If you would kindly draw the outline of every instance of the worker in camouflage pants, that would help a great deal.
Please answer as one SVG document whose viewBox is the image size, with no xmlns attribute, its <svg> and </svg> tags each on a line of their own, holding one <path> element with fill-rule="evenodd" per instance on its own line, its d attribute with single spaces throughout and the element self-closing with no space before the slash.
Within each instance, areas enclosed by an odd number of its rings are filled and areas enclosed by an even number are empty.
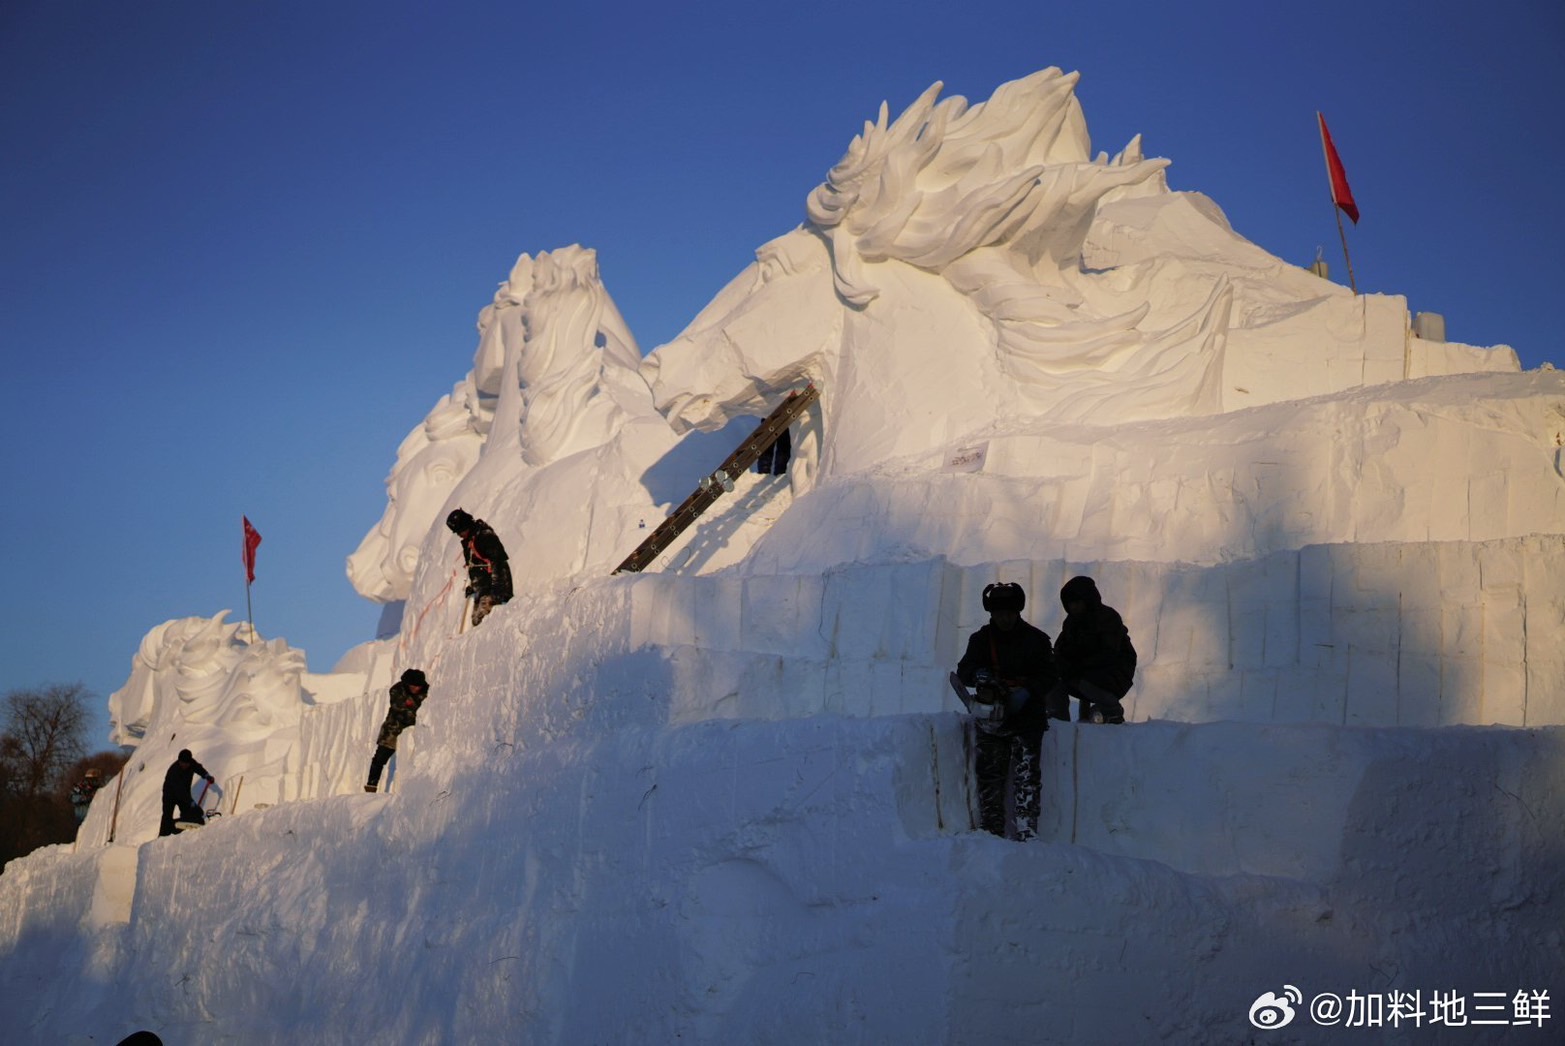
<svg viewBox="0 0 1565 1046">
<path fill-rule="evenodd" d="M 377 739 L 377 746 L 370 765 L 368 778 L 364 791 L 377 792 L 383 770 L 396 751 L 398 737 L 403 730 L 416 724 L 417 712 L 428 692 L 428 685 L 424 673 L 416 668 L 403 671 L 399 681 L 389 689 L 389 708 Z"/>
<path fill-rule="evenodd" d="M 1041 788 L 1040 748 L 1048 723 L 1042 698 L 1056 682 L 1049 636 L 1020 618 L 1026 599 L 1020 584 L 1004 583 L 987 586 L 982 601 L 991 621 L 972 635 L 956 672 L 964 684 L 978 688 L 980 702 L 1003 704 L 1005 711 L 1002 721 L 976 723 L 974 771 L 981 829 L 996 835 L 1024 840 L 1036 836 L 1040 814 Z M 1014 816 L 1008 817 L 1008 804 Z"/>
</svg>

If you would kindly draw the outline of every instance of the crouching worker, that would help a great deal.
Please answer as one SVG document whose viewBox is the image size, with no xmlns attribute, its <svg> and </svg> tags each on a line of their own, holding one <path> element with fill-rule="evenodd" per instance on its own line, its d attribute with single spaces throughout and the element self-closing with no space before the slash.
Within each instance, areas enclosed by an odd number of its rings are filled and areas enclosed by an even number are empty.
<svg viewBox="0 0 1565 1046">
<path fill-rule="evenodd" d="M 1044 698 L 1056 681 L 1049 636 L 1020 618 L 1026 595 L 1018 583 L 999 583 L 984 588 L 983 606 L 990 614 L 990 622 L 972 635 L 956 670 L 963 683 L 976 688 L 981 701 L 1003 703 L 1005 711 L 1001 721 L 977 723 L 975 770 L 981 829 L 1006 838 L 1007 834 L 1007 792 L 1014 808 L 1013 838 L 1025 841 L 1037 834 L 1041 788 L 1040 747 L 1047 724 Z"/>
<path fill-rule="evenodd" d="M 1079 575 L 1066 583 L 1059 594 L 1066 614 L 1053 651 L 1060 681 L 1048 694 L 1047 706 L 1050 717 L 1068 721 L 1070 698 L 1075 697 L 1079 700 L 1078 722 L 1119 724 L 1125 721 L 1121 702 L 1132 686 L 1137 654 L 1119 612 L 1104 604 L 1093 579 Z"/>
<path fill-rule="evenodd" d="M 174 812 L 178 809 L 180 822 L 205 824 L 205 814 L 192 796 L 192 787 L 195 776 L 199 775 L 209 785 L 215 782 L 215 778 L 194 757 L 190 750 L 184 749 L 179 752 L 176 761 L 167 769 L 162 788 L 162 815 L 159 832 L 159 837 L 177 834 Z"/>
<path fill-rule="evenodd" d="M 377 791 L 383 769 L 396 750 L 398 737 L 403 730 L 416 724 L 417 712 L 428 692 L 428 685 L 424 673 L 417 669 L 408 669 L 402 673 L 400 680 L 389 688 L 389 709 L 380 730 L 364 790 L 372 793 Z"/>
</svg>

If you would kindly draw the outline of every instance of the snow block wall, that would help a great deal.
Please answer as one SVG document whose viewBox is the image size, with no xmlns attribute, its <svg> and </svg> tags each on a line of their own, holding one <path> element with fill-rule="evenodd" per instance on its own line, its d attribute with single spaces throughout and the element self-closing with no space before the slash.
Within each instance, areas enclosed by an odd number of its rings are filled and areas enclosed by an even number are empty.
<svg viewBox="0 0 1565 1046">
<path fill-rule="evenodd" d="M 1519 359 L 1509 347 L 1481 348 L 1454 343 L 1424 341 L 1413 336 L 1406 300 L 1402 296 L 1370 294 L 1356 296 L 1333 293 L 1302 308 L 1256 310 L 1255 322 L 1230 333 L 1224 378 L 1224 407 L 1230 410 L 1281 400 L 1333 394 L 1360 387 L 1426 377 L 1474 373 L 1514 373 L 1520 369 Z M 1295 347 L 1306 339 L 1318 349 L 1311 358 L 1300 357 Z"/>
<path fill-rule="evenodd" d="M 1550 827 L 1565 823 L 1565 729 L 1515 731 L 1487 728 L 1460 728 L 1438 732 L 1251 725 L 1154 723 L 1121 742 L 1072 723 L 1058 726 L 1044 739 L 1045 792 L 1050 798 L 1040 834 L 1054 841 L 1084 845 L 1106 854 L 1161 861 L 1188 873 L 1206 875 L 1253 874 L 1324 883 L 1371 876 L 1365 864 L 1395 864 L 1389 854 L 1371 859 L 1364 846 L 1371 839 L 1429 840 L 1458 833 L 1449 826 L 1455 816 L 1476 818 L 1461 834 L 1484 837 L 1483 847 L 1464 859 L 1502 867 L 1547 868 L 1553 859 Z M 1445 889 L 1453 868 L 1407 866 L 1389 877 L 1388 882 L 1416 880 L 1415 892 Z M 1201 768 L 1175 789 L 1160 786 L 1158 778 L 1181 766 Z M 1565 884 L 1556 871 L 1540 884 L 1553 892 Z M 1521 884 L 1494 882 L 1497 897 Z"/>
<path fill-rule="evenodd" d="M 643 574 L 627 582 L 631 587 L 630 647 L 654 649 L 669 662 L 675 718 L 790 718 L 817 714 L 880 715 L 956 709 L 946 680 L 971 634 L 988 619 L 981 605 L 982 588 L 993 581 L 1018 581 L 1030 595 L 1025 617 L 1053 636 L 1063 616 L 1056 593 L 1069 577 L 1088 572 L 1124 617 L 1141 658 L 1126 706 L 1132 720 L 1318 722 L 1362 726 L 1565 725 L 1565 654 L 1557 641 L 1565 621 L 1565 534 L 1491 541 L 1315 546 L 1212 567 L 1178 563 L 1017 561 L 962 567 L 943 561 L 846 566 L 817 575 L 691 577 Z"/>
<path fill-rule="evenodd" d="M 135 914 L 128 924 L 83 926 L 99 859 L 51 847 L 0 880 L 0 947 L 34 957 L 28 969 L 0 965 L 0 984 L 34 1042 L 153 1025 L 173 1044 L 232 1034 L 258 1040 L 321 1037 L 324 1029 L 393 1041 L 618 1041 L 629 1027 L 650 1041 L 761 1042 L 804 1034 L 821 1041 L 964 1041 L 975 1029 L 1003 1041 L 1241 1041 L 1247 1005 L 1273 981 L 1342 988 L 1469 983 L 1481 947 L 1483 976 L 1511 985 L 1537 984 L 1559 951 L 1558 926 L 1535 916 L 1565 900 L 1565 876 L 1551 828 L 1565 813 L 1565 731 L 1446 730 L 1154 723 L 1115 731 L 1061 725 L 1048 735 L 1045 839 L 1023 847 L 971 832 L 965 816 L 964 719 L 954 714 L 669 723 L 652 686 L 578 704 L 594 683 L 634 680 L 623 651 L 610 649 L 593 670 L 566 630 L 552 634 L 554 698 L 523 712 L 521 692 L 450 703 L 428 718 L 407 784 L 393 799 L 352 794 L 253 812 L 174 841 L 93 852 L 139 852 Z M 582 625 L 622 601 L 609 591 L 550 602 Z M 492 679 L 511 671 L 499 631 L 467 653 Z M 482 726 L 513 724 L 505 744 Z"/>
<path fill-rule="evenodd" d="M 1396 543 L 1312 546 L 1255 560 L 1204 568 L 1182 565 L 1100 563 L 1096 569 L 1102 591 L 1127 593 L 1121 606 L 1141 655 L 1136 684 L 1127 701 L 1133 717 L 1187 721 L 1322 722 L 1369 726 L 1550 725 L 1565 723 L 1565 661 L 1556 642 L 1565 610 L 1565 535 L 1542 535 L 1489 542 Z M 1080 566 L 1048 567 L 1044 578 L 1069 574 Z"/>
<path fill-rule="evenodd" d="M 1125 560 L 1221 563 L 1309 545 L 1366 542 L 1482 541 L 1565 531 L 1565 374 L 1545 370 L 1528 374 L 1434 379 L 1359 390 L 1339 397 L 1273 404 L 1211 419 L 1176 419 L 1125 425 L 1038 425 L 1022 421 L 986 429 L 937 453 L 887 464 L 869 475 L 844 477 L 800 499 L 757 544 L 743 568 L 750 573 L 812 572 L 873 557 L 933 555 L 964 563 L 1053 556 L 1078 562 Z M 984 448 L 981 472 L 950 473 L 941 466 L 963 446 Z"/>
</svg>

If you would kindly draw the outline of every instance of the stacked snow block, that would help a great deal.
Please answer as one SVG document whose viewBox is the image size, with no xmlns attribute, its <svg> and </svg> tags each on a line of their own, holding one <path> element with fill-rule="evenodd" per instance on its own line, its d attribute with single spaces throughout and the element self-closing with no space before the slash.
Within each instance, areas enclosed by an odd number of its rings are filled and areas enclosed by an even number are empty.
<svg viewBox="0 0 1565 1046">
<path fill-rule="evenodd" d="M 901 564 L 843 567 L 821 575 L 707 576 L 641 575 L 634 580 L 630 644 L 633 649 L 647 645 L 668 648 L 676 680 L 671 712 L 677 721 L 710 718 L 792 718 L 825 713 L 860 716 L 940 710 L 948 689 L 943 679 L 959 656 L 957 607 L 963 572 L 940 559 Z"/>
<path fill-rule="evenodd" d="M 1140 654 L 1137 681 L 1126 703 L 1133 719 L 1170 719 L 1186 721 L 1321 722 L 1363 726 L 1554 725 L 1565 723 L 1565 659 L 1556 640 L 1565 617 L 1565 535 L 1536 535 L 1492 541 L 1328 545 L 1275 553 L 1259 559 L 1211 566 L 1132 563 L 1076 564 L 1054 571 L 1058 577 L 1080 572 L 1095 576 L 1107 602 L 1121 610 Z M 1049 621 L 1031 618 L 1053 634 Z"/>
<path fill-rule="evenodd" d="M 1319 298 L 1303 307 L 1286 310 L 1272 319 L 1239 326 L 1229 332 L 1224 362 L 1224 409 L 1330 394 L 1367 385 L 1399 381 L 1405 377 L 1410 318 L 1404 297 L 1374 294 L 1350 297 L 1344 294 Z M 1300 351 L 1300 345 L 1310 346 L 1307 352 Z"/>
<path fill-rule="evenodd" d="M 1490 373 L 1506 373 L 1520 370 L 1521 364 L 1513 348 L 1502 345 L 1491 348 L 1470 346 L 1458 343 L 1426 341 L 1415 335 L 1408 340 L 1406 377 L 1412 379 L 1481 372 Z"/>
<path fill-rule="evenodd" d="M 1126 621 L 1141 658 L 1126 708 L 1133 720 L 1156 719 L 1430 727 L 1456 724 L 1530 726 L 1565 724 L 1565 650 L 1556 642 L 1565 624 L 1565 535 L 1538 535 L 1492 541 L 1318 545 L 1220 565 L 1029 560 L 959 566 L 942 559 L 839 567 L 820 575 L 640 576 L 632 593 L 630 648 L 664 647 L 673 665 L 675 719 L 790 718 L 820 714 L 874 716 L 955 710 L 946 680 L 972 632 L 985 623 L 981 592 L 992 581 L 1019 581 L 1029 594 L 1025 618 L 1055 636 L 1063 618 L 1057 592 L 1070 576 L 1088 574 Z"/>
<path fill-rule="evenodd" d="M 1320 883 L 1356 879 L 1374 896 L 1421 904 L 1459 883 L 1488 882 L 1488 872 L 1453 868 L 1452 858 L 1491 867 L 1524 868 L 1541 895 L 1560 888 L 1565 871 L 1554 852 L 1555 838 L 1537 828 L 1565 820 L 1565 730 L 1506 732 L 1468 728 L 1433 731 L 1230 723 L 1188 724 L 1158 722 L 1131 731 L 1057 730 L 1045 737 L 1042 840 L 1085 845 L 1105 854 L 1160 861 L 1184 872 L 1201 875 L 1253 874 Z M 1447 855 L 1441 861 L 1403 860 L 1430 851 Z M 1178 788 L 1146 787 L 1157 780 L 1177 780 Z M 1477 787 L 1452 787 L 1452 781 L 1481 782 Z M 1396 865 L 1375 870 L 1366 863 Z"/>
<path fill-rule="evenodd" d="M 58 846 L 38 849 L 25 860 L 11 861 L 0 881 L 0 949 L 7 953 L 20 942 L 30 938 L 44 940 L 55 938 L 62 948 L 74 941 L 82 929 L 83 914 L 90 911 L 100 880 L 99 865 L 102 858 L 76 860 L 71 847 Z M 116 847 L 97 854 L 115 852 L 116 867 L 121 859 L 119 854 L 128 850 L 134 859 L 135 849 L 127 847 Z"/>
<path fill-rule="evenodd" d="M 844 476 L 794 501 L 739 568 L 748 575 L 818 573 L 841 564 L 882 560 L 903 554 L 978 565 L 1015 559 L 1227 563 L 1315 545 L 1492 541 L 1565 531 L 1565 388 L 1558 373 L 1542 371 L 1383 384 L 1335 397 L 1290 401 L 1213 418 L 1177 418 L 1107 427 L 1048 425 L 994 433 L 980 441 L 987 450 L 981 472 L 944 472 L 945 451 L 890 475 Z"/>
</svg>

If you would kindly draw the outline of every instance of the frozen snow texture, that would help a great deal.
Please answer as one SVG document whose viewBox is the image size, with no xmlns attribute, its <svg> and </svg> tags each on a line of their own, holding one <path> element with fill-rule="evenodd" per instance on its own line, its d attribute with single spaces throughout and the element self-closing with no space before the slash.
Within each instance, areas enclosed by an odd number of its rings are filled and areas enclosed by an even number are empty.
<svg viewBox="0 0 1565 1046">
<path fill-rule="evenodd" d="M 1352 295 L 1247 243 L 1202 195 L 1170 192 L 1139 144 L 1093 159 L 1071 76 L 1050 69 L 1005 86 L 979 106 L 928 91 L 894 122 L 883 109 L 806 203 L 807 223 L 771 242 L 681 335 L 643 361 L 582 247 L 523 257 L 483 313 L 472 370 L 399 448 L 385 515 L 348 564 L 359 592 L 402 609 L 399 631 L 316 676 L 282 640 L 259 642 L 218 617 L 170 622 L 151 632 L 113 709 L 120 737 L 137 742 L 113 846 L 105 846 L 114 787 L 101 791 L 77 842 L 16 861 L 0 880 L 0 990 L 23 1041 L 105 1041 L 148 1025 L 173 1044 L 216 1039 L 589 1042 L 1251 1041 L 1248 1007 L 1263 991 L 1536 991 L 1562 998 L 1565 823 L 1565 374 L 1519 373 L 1514 353 L 1413 339 L 1402 298 Z M 1141 657 L 1126 728 L 1060 727 L 1048 734 L 1042 839 L 1021 846 L 972 831 L 968 741 L 945 681 L 993 579 L 1023 582 L 1029 619 L 1054 633 L 1060 584 L 1088 572 L 1127 620 Z M 809 379 L 823 396 L 799 424 L 788 477 L 748 476 L 643 575 L 607 575 L 782 394 Z M 463 630 L 459 554 L 441 519 L 457 503 L 492 522 L 511 552 L 518 596 L 477 628 Z M 217 774 L 235 813 L 192 835 L 154 842 L 157 770 L 188 746 Z M 400 745 L 386 796 L 359 793 L 390 681 L 407 666 L 430 673 L 430 699 Z"/>
</svg>

